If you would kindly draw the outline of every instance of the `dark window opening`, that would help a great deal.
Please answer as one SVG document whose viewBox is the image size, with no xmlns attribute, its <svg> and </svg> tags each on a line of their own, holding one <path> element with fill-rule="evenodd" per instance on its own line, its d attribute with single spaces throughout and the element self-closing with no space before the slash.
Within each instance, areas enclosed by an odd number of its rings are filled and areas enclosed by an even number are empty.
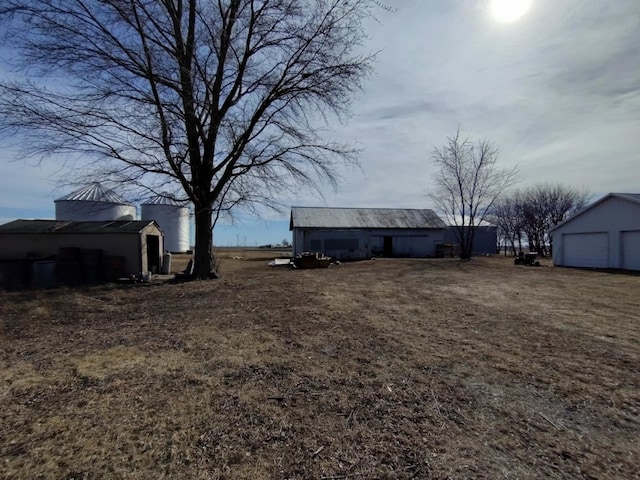
<svg viewBox="0 0 640 480">
<path fill-rule="evenodd" d="M 384 238 L 383 249 L 383 255 L 386 257 L 391 257 L 393 254 L 393 237 L 389 236 L 385 236 Z"/>
<path fill-rule="evenodd" d="M 161 262 L 160 255 L 160 237 L 155 235 L 146 235 L 147 263 L 147 267 L 149 272 L 156 273 L 160 273 Z"/>
</svg>

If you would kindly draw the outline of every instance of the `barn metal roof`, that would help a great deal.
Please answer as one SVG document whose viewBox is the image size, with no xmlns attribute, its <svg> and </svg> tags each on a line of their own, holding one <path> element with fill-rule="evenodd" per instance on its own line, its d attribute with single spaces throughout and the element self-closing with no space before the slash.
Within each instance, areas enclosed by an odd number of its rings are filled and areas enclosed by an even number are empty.
<svg viewBox="0 0 640 480">
<path fill-rule="evenodd" d="M 104 187 L 100 183 L 96 182 L 79 189 L 65 196 L 59 198 L 54 202 L 63 201 L 88 201 L 108 203 L 124 205 L 134 205 L 113 191 Z"/>
<path fill-rule="evenodd" d="M 290 229 L 297 228 L 368 228 L 391 229 L 442 229 L 447 228 L 443 220 L 431 209 L 402 209 L 380 208 L 336 208 L 314 207 L 292 207 L 291 214 Z"/>
<path fill-rule="evenodd" d="M 126 234 L 139 233 L 151 224 L 155 224 L 155 221 L 68 221 L 46 220 L 27 220 L 19 219 L 0 226 L 0 234 L 49 234 L 53 233 L 58 234 L 92 234 L 107 233 L 112 234 L 116 233 L 121 234 Z"/>
</svg>

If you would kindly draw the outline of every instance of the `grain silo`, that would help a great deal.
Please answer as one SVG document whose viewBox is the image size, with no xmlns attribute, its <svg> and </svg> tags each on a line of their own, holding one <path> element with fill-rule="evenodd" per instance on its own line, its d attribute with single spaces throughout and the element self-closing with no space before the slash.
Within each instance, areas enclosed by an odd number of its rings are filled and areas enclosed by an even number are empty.
<svg viewBox="0 0 640 480">
<path fill-rule="evenodd" d="M 101 184 L 96 182 L 75 191 L 67 195 L 55 200 L 55 220 L 81 221 L 130 220 L 136 220 L 136 207 L 132 204 L 111 190 L 104 188 Z"/>
<path fill-rule="evenodd" d="M 164 248 L 171 252 L 184 252 L 190 249 L 190 235 L 189 212 L 188 208 L 166 196 L 159 195 L 141 204 L 141 220 L 155 220 L 158 224 L 164 233 Z"/>
</svg>

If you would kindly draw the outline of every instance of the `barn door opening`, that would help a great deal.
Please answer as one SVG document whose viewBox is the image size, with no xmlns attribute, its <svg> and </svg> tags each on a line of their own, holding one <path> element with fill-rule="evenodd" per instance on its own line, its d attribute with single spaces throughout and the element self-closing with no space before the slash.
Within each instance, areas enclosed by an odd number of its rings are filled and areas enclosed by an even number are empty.
<svg viewBox="0 0 640 480">
<path fill-rule="evenodd" d="M 155 274 L 160 272 L 160 260 L 160 237 L 156 235 L 146 235 L 146 243 L 147 267 L 149 271 Z"/>
<path fill-rule="evenodd" d="M 383 251 L 384 258 L 385 257 L 392 257 L 393 253 L 393 237 L 391 236 L 384 236 Z"/>
</svg>

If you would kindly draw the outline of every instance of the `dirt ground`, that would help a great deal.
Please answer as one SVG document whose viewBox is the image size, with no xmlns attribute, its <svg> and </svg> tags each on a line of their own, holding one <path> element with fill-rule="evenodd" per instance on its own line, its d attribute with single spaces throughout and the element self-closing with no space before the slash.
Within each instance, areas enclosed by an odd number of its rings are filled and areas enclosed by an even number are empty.
<svg viewBox="0 0 640 480">
<path fill-rule="evenodd" d="M 349 263 L 323 270 L 295 270 L 266 267 L 272 252 L 220 251 L 222 280 L 0 294 L 0 479 L 385 479 L 430 478 L 439 479 L 640 478 L 640 276 L 550 267 L 516 267 L 508 258 L 479 258 L 464 263 L 454 259 L 392 259 Z M 175 257 L 174 270 L 187 260 Z"/>
</svg>

